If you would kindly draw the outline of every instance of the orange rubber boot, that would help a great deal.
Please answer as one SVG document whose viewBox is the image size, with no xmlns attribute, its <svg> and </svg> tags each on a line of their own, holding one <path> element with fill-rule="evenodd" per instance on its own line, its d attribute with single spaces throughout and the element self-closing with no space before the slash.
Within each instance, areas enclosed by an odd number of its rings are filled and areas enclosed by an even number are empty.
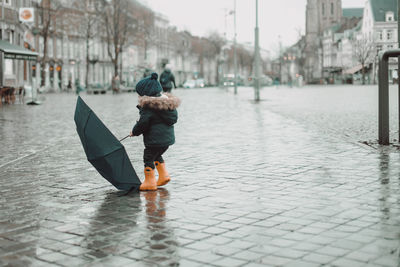
<svg viewBox="0 0 400 267">
<path fill-rule="evenodd" d="M 157 186 L 162 186 L 167 184 L 171 179 L 166 169 L 165 164 L 166 163 L 161 163 L 157 161 L 155 161 L 155 165 L 157 169 L 159 176 L 157 183 Z"/>
<path fill-rule="evenodd" d="M 145 180 L 144 181 L 140 186 L 140 191 L 152 191 L 157 190 L 157 183 L 155 177 L 155 173 L 154 169 L 150 168 L 151 167 L 146 167 L 144 171 L 145 176 Z"/>
</svg>

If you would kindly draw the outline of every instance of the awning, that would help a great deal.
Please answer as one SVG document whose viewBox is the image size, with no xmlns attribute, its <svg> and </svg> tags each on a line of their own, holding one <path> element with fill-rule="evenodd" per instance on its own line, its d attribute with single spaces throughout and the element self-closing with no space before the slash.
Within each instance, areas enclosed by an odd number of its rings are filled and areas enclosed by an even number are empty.
<svg viewBox="0 0 400 267">
<path fill-rule="evenodd" d="M 362 69 L 362 65 L 361 64 L 356 66 L 355 66 L 351 68 L 347 69 L 343 71 L 343 74 L 353 74 L 361 70 Z"/>
<path fill-rule="evenodd" d="M 340 67 L 326 67 L 325 66 L 324 71 L 330 73 L 335 73 L 342 72 L 342 68 Z"/>
<path fill-rule="evenodd" d="M 38 55 L 37 53 L 29 50 L 23 47 L 15 45 L 3 40 L 0 40 L 0 51 L 4 53 L 4 58 L 8 59 L 29 60 L 36 60 Z"/>
</svg>

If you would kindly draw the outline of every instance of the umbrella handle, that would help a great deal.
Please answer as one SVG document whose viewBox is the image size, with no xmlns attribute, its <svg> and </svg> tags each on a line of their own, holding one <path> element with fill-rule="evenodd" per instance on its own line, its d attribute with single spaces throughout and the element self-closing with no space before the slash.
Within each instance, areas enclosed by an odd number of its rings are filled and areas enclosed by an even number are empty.
<svg viewBox="0 0 400 267">
<path fill-rule="evenodd" d="M 129 137 L 131 136 L 129 135 L 127 135 L 127 136 L 123 138 L 120 140 L 119 139 L 120 142 L 124 140 Z"/>
</svg>

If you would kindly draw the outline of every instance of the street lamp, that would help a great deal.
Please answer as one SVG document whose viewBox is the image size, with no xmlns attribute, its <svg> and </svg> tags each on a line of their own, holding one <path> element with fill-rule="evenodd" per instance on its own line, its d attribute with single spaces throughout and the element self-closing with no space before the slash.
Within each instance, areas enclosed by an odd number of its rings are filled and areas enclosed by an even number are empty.
<svg viewBox="0 0 400 267">
<path fill-rule="evenodd" d="M 258 18 L 258 0 L 256 0 L 256 18 L 255 37 L 255 84 L 255 101 L 259 101 L 260 99 L 260 60 L 259 37 Z"/>
<path fill-rule="evenodd" d="M 236 0 L 234 0 L 234 94 L 237 94 L 237 41 L 236 24 Z"/>
</svg>

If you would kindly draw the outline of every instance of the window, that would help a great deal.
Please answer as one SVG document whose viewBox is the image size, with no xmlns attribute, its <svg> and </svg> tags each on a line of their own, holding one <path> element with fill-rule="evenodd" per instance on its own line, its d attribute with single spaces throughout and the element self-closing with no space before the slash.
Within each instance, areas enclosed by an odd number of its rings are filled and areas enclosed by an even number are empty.
<svg viewBox="0 0 400 267">
<path fill-rule="evenodd" d="M 393 45 L 387 45 L 387 49 L 393 49 Z"/>
<path fill-rule="evenodd" d="M 10 0 L 3 0 L 5 6 L 6 5 L 11 6 L 12 5 L 12 1 Z"/>
<path fill-rule="evenodd" d="M 69 41 L 69 58 L 71 59 L 74 57 L 73 44 L 74 46 L 73 41 Z"/>
<path fill-rule="evenodd" d="M 48 38 L 48 41 L 47 46 L 48 44 L 47 51 L 48 49 L 47 53 L 49 57 L 53 57 L 53 40 L 52 38 Z"/>
<path fill-rule="evenodd" d="M 86 42 L 84 44 L 83 42 L 81 48 L 82 50 L 82 58 L 85 58 L 86 56 Z"/>
<path fill-rule="evenodd" d="M 393 36 L 393 34 L 392 30 L 387 30 L 387 40 L 391 40 Z"/>
<path fill-rule="evenodd" d="M 6 37 L 6 41 L 7 41 L 12 44 L 14 43 L 14 31 L 12 30 L 6 30 L 5 33 Z"/>
<path fill-rule="evenodd" d="M 377 45 L 376 48 L 377 52 L 381 51 L 383 47 L 381 46 L 383 45 Z"/>
<path fill-rule="evenodd" d="M 78 59 L 80 56 L 80 50 L 79 45 L 80 45 L 79 41 L 78 41 L 74 43 L 75 57 L 76 58 Z"/>
<path fill-rule="evenodd" d="M 383 40 L 383 33 L 384 32 L 380 31 L 379 30 L 378 35 L 379 40 Z"/>
<path fill-rule="evenodd" d="M 5 75 L 13 75 L 14 73 L 14 64 L 12 59 L 5 59 L 4 62 L 5 71 L 4 72 Z"/>
<path fill-rule="evenodd" d="M 43 55 L 44 43 L 43 38 L 41 35 L 39 38 L 39 53 L 42 57 Z"/>
<path fill-rule="evenodd" d="M 334 3 L 331 3 L 331 15 L 334 15 Z"/>
<path fill-rule="evenodd" d="M 61 39 L 57 38 L 56 43 L 56 50 L 57 58 L 62 58 L 62 46 Z"/>
<path fill-rule="evenodd" d="M 394 21 L 394 13 L 390 11 L 388 12 L 386 12 L 386 22 L 390 22 Z"/>
<path fill-rule="evenodd" d="M 324 17 L 325 13 L 325 3 L 322 3 L 322 14 Z"/>
</svg>

